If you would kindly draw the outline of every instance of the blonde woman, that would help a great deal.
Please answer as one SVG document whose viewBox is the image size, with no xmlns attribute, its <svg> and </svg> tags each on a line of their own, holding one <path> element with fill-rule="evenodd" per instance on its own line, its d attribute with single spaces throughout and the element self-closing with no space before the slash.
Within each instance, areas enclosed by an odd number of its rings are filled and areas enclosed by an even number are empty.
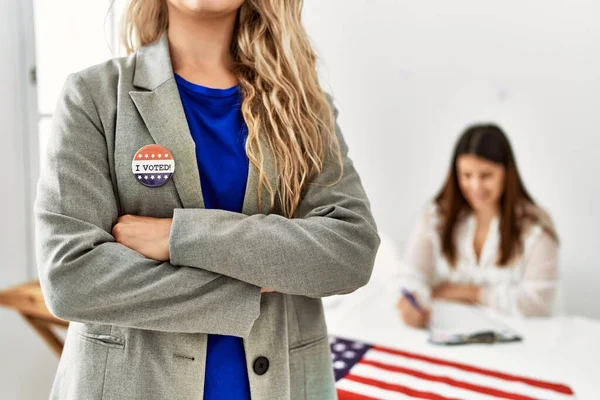
<svg viewBox="0 0 600 400">
<path fill-rule="evenodd" d="M 125 21 L 126 45 L 132 54 L 70 75 L 58 103 L 35 207 L 39 275 L 48 308 L 58 317 L 72 321 L 50 398 L 55 399 L 333 399 L 336 395 L 321 297 L 350 292 L 368 282 L 379 242 L 369 203 L 334 118 L 336 113 L 318 83 L 314 55 L 301 24 L 301 0 L 131 0 Z"/>
</svg>

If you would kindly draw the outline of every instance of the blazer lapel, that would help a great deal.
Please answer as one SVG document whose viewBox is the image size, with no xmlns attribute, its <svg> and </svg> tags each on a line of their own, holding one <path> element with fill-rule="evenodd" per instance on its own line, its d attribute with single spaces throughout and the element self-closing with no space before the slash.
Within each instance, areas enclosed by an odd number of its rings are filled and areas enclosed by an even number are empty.
<svg viewBox="0 0 600 400">
<path fill-rule="evenodd" d="M 162 145 L 172 153 L 175 160 L 175 172 L 172 179 L 184 208 L 204 208 L 200 180 L 195 151 L 195 144 L 191 136 L 172 70 L 167 36 L 165 32 L 158 41 L 141 47 L 136 54 L 136 65 L 133 85 L 143 90 L 128 92 L 156 144 Z"/>
<path fill-rule="evenodd" d="M 172 69 L 167 34 L 163 33 L 157 41 L 142 47 L 136 52 L 136 64 L 133 85 L 141 90 L 128 92 L 156 144 L 164 146 L 174 155 L 175 163 L 174 184 L 184 208 L 205 208 L 196 157 L 195 144 L 189 129 Z M 260 211 L 257 205 L 259 172 L 250 162 L 242 211 L 246 216 L 258 213 L 267 213 L 270 207 L 268 192 L 262 188 L 263 207 Z M 276 170 L 272 155 L 265 143 L 261 140 L 260 147 L 265 157 L 265 172 L 272 186 L 276 188 Z"/>
<path fill-rule="evenodd" d="M 156 143 L 165 147 L 172 153 L 175 160 L 175 172 L 173 176 L 174 183 L 184 208 L 204 208 L 200 180 L 195 151 L 195 144 L 190 134 L 185 115 L 182 108 L 175 83 L 172 79 L 152 92 L 129 92 L 150 133 Z"/>
</svg>

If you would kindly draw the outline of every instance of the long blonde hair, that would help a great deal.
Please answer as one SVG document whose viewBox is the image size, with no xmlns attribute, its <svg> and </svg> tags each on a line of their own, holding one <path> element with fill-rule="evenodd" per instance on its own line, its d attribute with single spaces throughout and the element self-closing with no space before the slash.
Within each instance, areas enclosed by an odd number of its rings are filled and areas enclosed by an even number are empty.
<svg viewBox="0 0 600 400">
<path fill-rule="evenodd" d="M 259 170 L 258 199 L 259 209 L 262 209 L 262 187 L 269 193 L 271 208 L 278 204 L 284 216 L 293 217 L 309 183 L 322 171 L 328 151 L 339 165 L 341 179 L 343 168 L 339 142 L 336 137 L 334 117 L 328 99 L 319 84 L 316 66 L 317 59 L 301 22 L 302 0 L 246 0 L 239 9 L 231 50 L 236 64 L 235 72 L 239 82 L 243 98 L 241 109 L 248 129 L 246 152 L 251 163 Z M 168 12 L 166 0 L 131 0 L 123 23 L 123 40 L 128 53 L 134 52 L 138 47 L 155 41 L 168 27 Z M 274 161 L 277 174 L 276 188 L 271 185 L 265 171 L 265 155 L 260 145 L 261 140 L 265 141 Z"/>
</svg>

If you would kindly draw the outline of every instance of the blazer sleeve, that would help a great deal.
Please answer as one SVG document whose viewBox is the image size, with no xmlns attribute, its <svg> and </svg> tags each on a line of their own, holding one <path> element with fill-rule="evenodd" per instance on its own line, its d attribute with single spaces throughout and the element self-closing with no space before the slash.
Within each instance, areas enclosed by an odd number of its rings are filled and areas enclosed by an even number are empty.
<svg viewBox="0 0 600 400">
<path fill-rule="evenodd" d="M 335 127 L 343 158 L 343 176 L 337 184 L 331 185 L 339 177 L 340 171 L 337 161 L 330 156 L 326 158 L 324 167 L 319 176 L 309 186 L 294 218 L 288 218 L 275 214 L 248 215 L 220 210 L 188 209 L 175 209 L 170 237 L 171 262 L 176 265 L 190 266 L 228 276 L 258 286 L 272 289 L 278 292 L 317 298 L 332 295 L 349 293 L 366 284 L 370 277 L 380 240 L 370 209 L 370 205 L 359 176 L 348 154 L 348 148 L 336 121 Z M 337 110 L 333 108 L 336 119 Z"/>
<path fill-rule="evenodd" d="M 207 270 L 175 266 L 170 263 L 152 260 L 116 242 L 111 232 L 118 215 L 118 209 L 110 175 L 107 148 L 101 121 L 83 80 L 77 75 L 71 75 L 66 83 L 57 106 L 40 178 L 34 207 L 37 263 L 41 285 L 47 305 L 51 313 L 64 320 L 107 324 L 161 331 L 213 333 L 246 337 L 259 315 L 260 303 L 260 287 Z"/>
</svg>

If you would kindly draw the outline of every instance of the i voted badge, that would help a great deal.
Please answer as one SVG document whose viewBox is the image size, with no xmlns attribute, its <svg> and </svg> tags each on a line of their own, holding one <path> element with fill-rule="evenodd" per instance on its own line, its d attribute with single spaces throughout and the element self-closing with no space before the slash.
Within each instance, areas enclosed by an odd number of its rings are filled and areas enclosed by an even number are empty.
<svg viewBox="0 0 600 400">
<path fill-rule="evenodd" d="M 163 185 L 169 181 L 175 171 L 175 162 L 171 153 L 165 147 L 155 144 L 150 144 L 139 149 L 134 156 L 132 163 L 132 171 L 138 182 L 148 187 L 156 188 Z"/>
</svg>

